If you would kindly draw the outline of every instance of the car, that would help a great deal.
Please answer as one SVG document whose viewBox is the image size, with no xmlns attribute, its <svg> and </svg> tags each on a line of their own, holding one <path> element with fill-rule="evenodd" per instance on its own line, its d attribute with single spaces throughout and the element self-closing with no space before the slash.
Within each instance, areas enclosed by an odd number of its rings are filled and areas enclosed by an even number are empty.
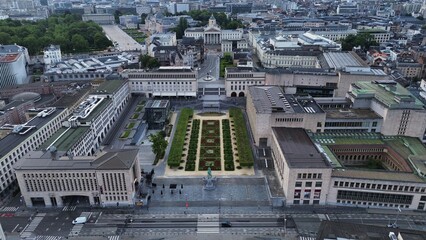
<svg viewBox="0 0 426 240">
<path fill-rule="evenodd" d="M 232 225 L 230 221 L 225 221 L 221 223 L 221 226 L 224 227 L 232 227 Z"/>
<path fill-rule="evenodd" d="M 72 221 L 72 224 L 83 224 L 87 222 L 87 217 L 77 217 L 76 219 Z"/>
</svg>

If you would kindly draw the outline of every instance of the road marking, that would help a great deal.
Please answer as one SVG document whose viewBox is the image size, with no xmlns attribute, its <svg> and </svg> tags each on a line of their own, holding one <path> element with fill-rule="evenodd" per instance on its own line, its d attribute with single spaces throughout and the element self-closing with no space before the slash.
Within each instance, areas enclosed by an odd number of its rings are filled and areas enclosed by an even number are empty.
<svg viewBox="0 0 426 240">
<path fill-rule="evenodd" d="M 99 216 L 98 217 L 95 222 L 95 225 L 97 223 L 103 212 L 100 212 Z"/>
<path fill-rule="evenodd" d="M 60 229 L 59 227 L 57 231 L 61 231 L 61 227 Z"/>
<path fill-rule="evenodd" d="M 19 225 L 18 223 L 12 231 L 13 232 L 16 230 Z"/>
</svg>

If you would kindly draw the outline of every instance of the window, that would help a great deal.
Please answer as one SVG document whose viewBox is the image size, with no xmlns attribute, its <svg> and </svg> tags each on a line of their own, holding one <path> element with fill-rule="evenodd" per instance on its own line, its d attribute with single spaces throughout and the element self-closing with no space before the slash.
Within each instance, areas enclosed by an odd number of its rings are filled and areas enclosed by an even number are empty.
<svg viewBox="0 0 426 240">
<path fill-rule="evenodd" d="M 294 199 L 293 204 L 300 204 L 300 200 L 295 200 Z"/>
<path fill-rule="evenodd" d="M 316 182 L 315 185 L 315 187 L 322 187 L 322 182 Z"/>
<path fill-rule="evenodd" d="M 305 185 L 305 187 L 312 187 L 312 182 L 306 182 Z"/>
<path fill-rule="evenodd" d="M 295 183 L 295 187 L 302 187 L 302 182 L 299 181 Z"/>
</svg>

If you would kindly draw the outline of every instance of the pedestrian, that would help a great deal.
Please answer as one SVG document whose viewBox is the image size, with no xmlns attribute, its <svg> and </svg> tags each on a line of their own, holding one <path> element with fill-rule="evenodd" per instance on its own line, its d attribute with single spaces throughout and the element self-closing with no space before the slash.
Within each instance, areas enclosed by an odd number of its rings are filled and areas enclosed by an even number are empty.
<svg viewBox="0 0 426 240">
<path fill-rule="evenodd" d="M 153 188 L 152 190 L 152 194 L 156 193 L 155 192 Z"/>
<path fill-rule="evenodd" d="M 181 190 L 179 190 L 179 194 L 182 194 Z"/>
<path fill-rule="evenodd" d="M 181 184 L 181 189 L 183 189 L 183 184 Z"/>
<path fill-rule="evenodd" d="M 161 195 L 162 196 L 163 196 L 163 192 L 162 189 L 160 193 Z"/>
<path fill-rule="evenodd" d="M 162 186 L 163 190 L 165 187 L 164 183 Z"/>
</svg>

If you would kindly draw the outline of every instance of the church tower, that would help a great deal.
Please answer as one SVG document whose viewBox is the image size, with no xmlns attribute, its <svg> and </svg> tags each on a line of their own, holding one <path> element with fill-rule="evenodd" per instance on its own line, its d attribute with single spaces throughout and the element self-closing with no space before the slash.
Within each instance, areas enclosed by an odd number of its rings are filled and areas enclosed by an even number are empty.
<svg viewBox="0 0 426 240">
<path fill-rule="evenodd" d="M 213 17 L 213 13 L 209 19 L 209 23 L 208 26 L 211 27 L 215 27 L 216 25 L 216 20 L 214 16 Z"/>
</svg>

